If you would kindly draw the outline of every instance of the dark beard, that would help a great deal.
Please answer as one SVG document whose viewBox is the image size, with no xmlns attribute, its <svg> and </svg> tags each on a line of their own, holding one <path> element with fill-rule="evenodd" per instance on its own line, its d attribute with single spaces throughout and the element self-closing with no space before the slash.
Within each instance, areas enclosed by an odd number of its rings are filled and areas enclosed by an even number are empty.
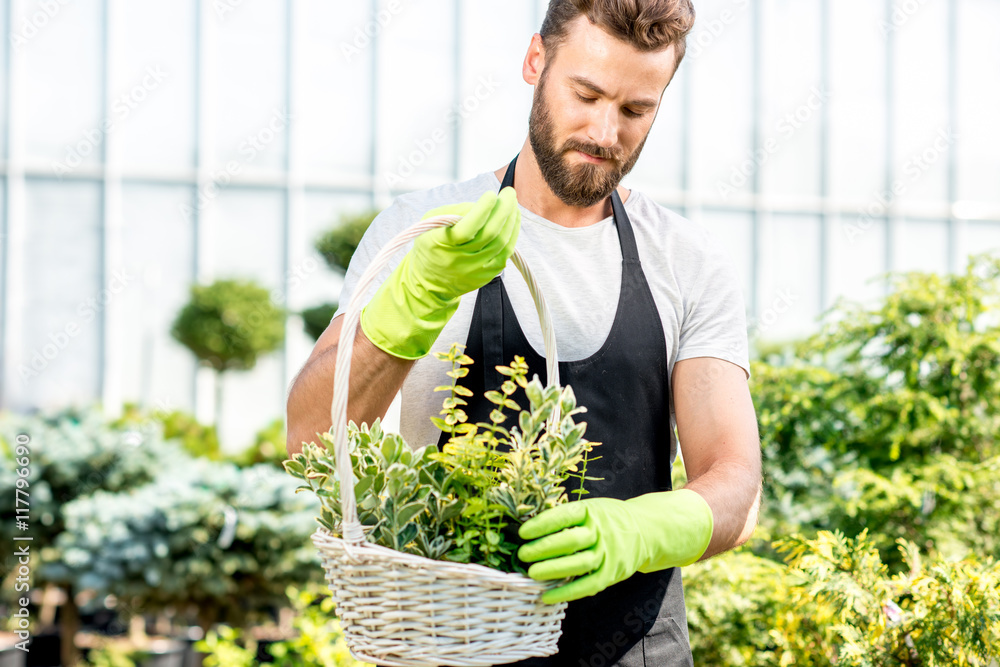
<svg viewBox="0 0 1000 667">
<path fill-rule="evenodd" d="M 545 74 L 544 70 L 535 92 L 529 123 L 529 140 L 541 172 L 547 184 L 557 197 L 567 205 L 585 208 L 590 207 L 604 200 L 616 189 L 622 178 L 632 170 L 640 154 L 648 135 L 624 161 L 621 150 L 606 149 L 596 145 L 583 143 L 572 139 L 566 141 L 560 150 L 556 147 L 551 113 L 544 96 Z M 570 166 L 565 155 L 574 149 L 608 161 L 602 164 L 588 163 Z"/>
</svg>

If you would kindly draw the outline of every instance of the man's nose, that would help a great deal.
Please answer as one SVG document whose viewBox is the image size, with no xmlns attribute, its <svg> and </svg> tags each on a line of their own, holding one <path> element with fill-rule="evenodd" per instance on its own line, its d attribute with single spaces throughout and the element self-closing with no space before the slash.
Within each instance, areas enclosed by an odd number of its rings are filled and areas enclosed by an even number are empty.
<svg viewBox="0 0 1000 667">
<path fill-rule="evenodd" d="M 595 110 L 591 117 L 588 132 L 589 140 L 603 148 L 611 149 L 617 143 L 618 123 L 618 117 L 615 105 L 611 104 L 595 105 Z"/>
</svg>

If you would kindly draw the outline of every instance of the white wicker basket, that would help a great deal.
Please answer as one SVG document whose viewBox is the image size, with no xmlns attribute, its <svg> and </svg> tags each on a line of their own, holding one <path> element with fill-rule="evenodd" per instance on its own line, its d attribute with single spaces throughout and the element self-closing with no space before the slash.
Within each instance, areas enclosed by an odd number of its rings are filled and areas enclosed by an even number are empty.
<svg viewBox="0 0 1000 667">
<path fill-rule="evenodd" d="M 555 654 L 567 603 L 551 605 L 541 603 L 540 594 L 557 583 L 539 582 L 518 574 L 506 573 L 483 566 L 434 560 L 367 543 L 357 513 L 353 483 L 341 482 L 342 539 L 321 528 L 311 537 L 320 555 L 349 649 L 357 659 L 380 665 L 405 667 L 454 666 L 486 666 Z M 352 349 L 361 310 L 357 296 L 345 309 L 337 358 L 331 414 L 338 476 L 342 480 L 353 480 L 346 433 L 348 384 Z M 364 295 L 391 257 L 410 240 L 429 229 L 454 224 L 460 217 L 451 215 L 430 218 L 401 233 L 379 252 L 361 278 L 354 294 Z M 555 337 L 544 301 L 523 259 L 515 252 L 511 260 L 524 277 L 535 302 L 544 334 L 549 385 L 559 384 Z M 559 424 L 559 415 L 554 413 L 549 424 Z"/>
</svg>

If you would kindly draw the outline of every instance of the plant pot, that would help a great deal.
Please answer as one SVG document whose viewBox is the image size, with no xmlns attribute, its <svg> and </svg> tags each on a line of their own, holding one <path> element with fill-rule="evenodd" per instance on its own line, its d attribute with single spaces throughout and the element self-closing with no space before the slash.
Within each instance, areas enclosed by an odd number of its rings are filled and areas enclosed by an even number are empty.
<svg viewBox="0 0 1000 667">
<path fill-rule="evenodd" d="M 177 639 L 165 638 L 151 639 L 150 645 L 142 649 L 150 655 L 139 663 L 139 667 L 185 667 L 185 660 L 187 649 L 186 643 Z"/>
<path fill-rule="evenodd" d="M 17 636 L 11 633 L 0 633 L 0 667 L 24 667 L 26 663 L 27 652 L 15 647 L 19 640 Z"/>
<path fill-rule="evenodd" d="M 185 660 L 188 646 L 185 641 L 172 638 L 155 636 L 147 637 L 139 644 L 134 643 L 127 637 L 116 637 L 86 633 L 78 633 L 76 641 L 82 652 L 89 652 L 104 646 L 113 645 L 132 653 L 136 653 L 135 661 L 138 667 L 185 667 Z"/>
<path fill-rule="evenodd" d="M 197 626 L 192 626 L 187 629 L 185 633 L 177 638 L 185 644 L 185 651 L 183 667 L 203 667 L 203 662 L 209 653 L 199 651 L 195 649 L 195 644 L 202 639 L 204 634 L 201 628 Z"/>
<path fill-rule="evenodd" d="M 34 635 L 29 642 L 25 660 L 26 667 L 59 667 L 61 660 L 60 654 L 61 648 L 61 639 L 57 633 Z"/>
</svg>

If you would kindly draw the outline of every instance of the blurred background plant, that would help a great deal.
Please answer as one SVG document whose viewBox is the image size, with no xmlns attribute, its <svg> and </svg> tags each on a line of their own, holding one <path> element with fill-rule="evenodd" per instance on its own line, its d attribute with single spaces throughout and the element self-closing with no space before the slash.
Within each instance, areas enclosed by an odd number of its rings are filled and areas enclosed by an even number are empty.
<svg viewBox="0 0 1000 667">
<path fill-rule="evenodd" d="M 815 336 L 791 346 L 771 348 L 752 368 L 751 388 L 760 424 L 765 475 L 760 523 L 751 541 L 735 551 L 688 568 L 685 577 L 692 641 L 699 663 L 737 665 L 929 665 L 933 664 L 994 665 L 1000 651 L 1000 474 L 1000 447 L 996 441 L 1000 390 L 1000 257 L 974 256 L 962 274 L 949 275 L 915 272 L 890 276 L 894 290 L 881 302 L 867 307 L 842 301 L 825 314 L 826 324 Z"/>
</svg>

